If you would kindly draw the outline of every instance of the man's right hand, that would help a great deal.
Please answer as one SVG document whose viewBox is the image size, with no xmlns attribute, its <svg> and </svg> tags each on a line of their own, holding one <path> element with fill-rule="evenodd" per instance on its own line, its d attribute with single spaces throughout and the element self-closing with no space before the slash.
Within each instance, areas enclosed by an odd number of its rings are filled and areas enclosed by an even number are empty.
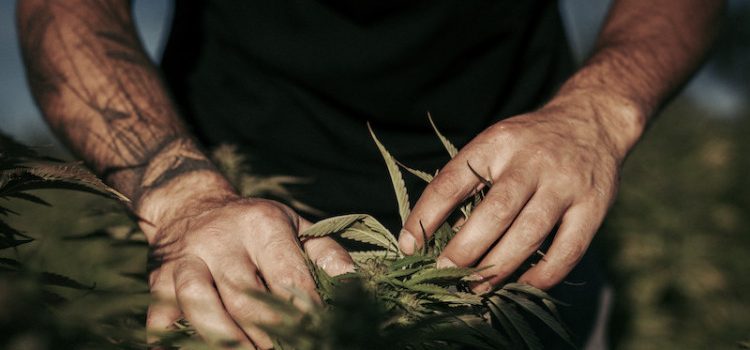
<svg viewBox="0 0 750 350">
<path fill-rule="evenodd" d="M 151 271 L 150 282 L 153 294 L 162 301 L 151 306 L 147 322 L 152 329 L 167 329 L 182 315 L 207 339 L 227 338 L 263 348 L 271 347 L 269 339 L 250 324 L 273 319 L 273 315 L 246 294 L 247 290 L 266 290 L 284 296 L 289 296 L 288 288 L 300 289 L 316 300 L 314 285 L 296 235 L 307 223 L 286 206 L 275 202 L 240 198 L 195 143 L 171 101 L 156 67 L 145 53 L 133 21 L 131 2 L 118 0 L 89 1 L 83 0 L 19 0 L 16 9 L 18 32 L 29 84 L 40 109 L 54 131 L 106 182 L 131 199 L 132 210 L 142 219 L 141 226 L 161 266 Z M 305 242 L 304 248 L 311 258 L 332 274 L 351 269 L 352 263 L 345 251 L 330 239 L 317 239 Z"/>
<path fill-rule="evenodd" d="M 141 223 L 148 238 L 157 267 L 150 273 L 149 284 L 155 301 L 149 308 L 147 326 L 153 332 L 169 330 L 180 317 L 186 318 L 204 339 L 215 345 L 219 345 L 226 341 L 235 341 L 248 348 L 272 348 L 272 343 L 268 336 L 253 325 L 260 323 L 273 323 L 276 317 L 264 304 L 248 295 L 247 291 L 269 291 L 284 298 L 291 298 L 291 288 L 304 292 L 314 301 L 320 301 L 306 263 L 296 234 L 311 224 L 285 205 L 270 200 L 241 198 L 230 192 L 212 190 L 210 194 L 203 194 L 192 196 L 170 212 L 157 226 Z M 312 260 L 330 274 L 334 275 L 353 270 L 352 260 L 345 250 L 329 237 L 304 241 L 304 250 Z"/>
</svg>

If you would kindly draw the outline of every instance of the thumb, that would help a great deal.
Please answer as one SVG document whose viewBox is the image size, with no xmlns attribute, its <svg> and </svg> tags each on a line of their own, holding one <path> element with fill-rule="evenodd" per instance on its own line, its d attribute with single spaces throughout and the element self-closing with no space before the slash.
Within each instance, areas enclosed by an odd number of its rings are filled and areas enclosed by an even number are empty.
<svg viewBox="0 0 750 350">
<path fill-rule="evenodd" d="M 303 247 L 310 258 L 317 266 L 321 268 L 327 273 L 332 276 L 354 271 L 354 264 L 352 258 L 345 249 L 330 237 L 318 237 L 308 239 L 303 242 Z M 299 233 L 311 226 L 310 222 L 300 217 Z"/>
</svg>

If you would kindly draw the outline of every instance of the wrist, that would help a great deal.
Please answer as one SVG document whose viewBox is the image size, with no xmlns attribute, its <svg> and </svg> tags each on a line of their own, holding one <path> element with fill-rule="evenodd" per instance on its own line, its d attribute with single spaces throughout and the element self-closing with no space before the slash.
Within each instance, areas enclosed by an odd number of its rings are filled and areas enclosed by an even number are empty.
<svg viewBox="0 0 750 350">
<path fill-rule="evenodd" d="M 232 200 L 240 198 L 237 192 L 221 173 L 212 169 L 205 169 L 182 174 L 160 187 L 148 190 L 135 205 L 134 210 L 141 220 L 140 225 L 150 243 L 152 239 L 161 228 L 182 217 L 196 215 Z"/>
<path fill-rule="evenodd" d="M 641 137 L 646 127 L 649 111 L 636 101 L 619 94 L 611 92 L 601 88 L 570 86 L 566 84 L 555 97 L 542 108 L 548 110 L 563 109 L 575 114 L 577 119 L 592 127 L 594 131 L 612 151 L 619 161 L 623 160 Z"/>
</svg>

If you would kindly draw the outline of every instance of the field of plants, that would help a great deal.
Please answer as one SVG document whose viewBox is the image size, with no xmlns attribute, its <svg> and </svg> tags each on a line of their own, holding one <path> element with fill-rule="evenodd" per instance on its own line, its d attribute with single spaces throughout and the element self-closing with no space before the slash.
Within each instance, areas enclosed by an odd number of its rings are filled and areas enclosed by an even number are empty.
<svg viewBox="0 0 750 350">
<path fill-rule="evenodd" d="M 710 118 L 686 103 L 676 103 L 665 111 L 627 162 L 619 198 L 595 242 L 607 252 L 607 262 L 616 291 L 616 305 L 610 329 L 614 349 L 679 349 L 742 348 L 750 339 L 750 273 L 750 228 L 750 140 L 750 116 L 737 120 Z M 68 343 L 109 342 L 114 349 L 133 345 L 116 343 L 116 339 L 142 339 L 143 331 L 137 320 L 143 319 L 148 296 L 145 283 L 146 249 L 115 202 L 92 194 L 61 190 L 32 191 L 50 206 L 19 199 L 0 199 L 0 205 L 20 214 L 8 214 L 3 220 L 36 240 L 0 252 L 0 347 L 11 349 L 57 349 Z M 441 294 L 441 289 L 430 289 L 428 293 Z M 24 264 L 19 269 L 9 258 Z"/>
</svg>

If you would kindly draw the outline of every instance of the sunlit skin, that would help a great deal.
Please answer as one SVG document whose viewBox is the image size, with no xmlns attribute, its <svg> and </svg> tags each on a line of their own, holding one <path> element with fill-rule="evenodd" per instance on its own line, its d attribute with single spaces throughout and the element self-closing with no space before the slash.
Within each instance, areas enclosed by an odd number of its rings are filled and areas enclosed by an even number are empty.
<svg viewBox="0 0 750 350">
<path fill-rule="evenodd" d="M 168 330 L 182 316 L 207 340 L 233 339 L 248 348 L 271 348 L 270 339 L 251 324 L 275 318 L 242 291 L 265 290 L 284 296 L 290 287 L 301 289 L 316 299 L 314 284 L 301 255 L 303 250 L 332 275 L 352 269 L 352 262 L 344 250 L 328 237 L 299 242 L 296 234 L 310 224 L 285 205 L 272 201 L 241 198 L 196 144 L 172 104 L 157 71 L 144 52 L 136 34 L 128 0 L 20 0 L 17 7 L 17 25 L 29 83 L 39 107 L 52 128 L 78 156 L 109 183 L 132 200 L 132 210 L 139 218 L 157 264 L 150 274 L 149 284 L 156 301 L 149 308 L 147 322 L 150 331 Z M 416 235 L 403 234 L 400 242 L 406 254 L 422 244 L 420 221 L 428 237 L 462 199 L 481 186 L 468 164 L 494 183 L 486 198 L 442 254 L 440 266 L 492 266 L 480 272 L 486 280 L 475 287 L 480 292 L 503 280 L 534 252 L 557 222 L 561 226 L 544 260 L 521 276 L 521 280 L 545 289 L 560 282 L 585 252 L 615 195 L 620 166 L 659 106 L 683 83 L 700 62 L 714 34 L 723 1 L 675 0 L 660 1 L 620 0 L 615 2 L 591 59 L 539 110 L 504 120 L 476 136 L 437 176 L 415 205 L 404 229 Z"/>
<path fill-rule="evenodd" d="M 536 111 L 506 119 L 490 127 L 474 138 L 444 167 L 419 198 L 405 224 L 400 239 L 401 249 L 408 254 L 422 246 L 424 236 L 430 237 L 453 209 L 484 185 L 470 167 L 493 184 L 485 199 L 475 210 L 438 259 L 438 266 L 479 266 L 483 281 L 474 287 L 475 292 L 485 292 L 503 281 L 536 251 L 559 223 L 553 243 L 542 259 L 520 277 L 520 281 L 545 290 L 561 282 L 583 256 L 616 196 L 621 164 L 643 132 L 649 119 L 697 65 L 714 33 L 723 2 L 719 1 L 665 1 L 654 3 L 633 0 L 615 2 L 598 40 L 595 53 L 546 105 Z"/>
</svg>

